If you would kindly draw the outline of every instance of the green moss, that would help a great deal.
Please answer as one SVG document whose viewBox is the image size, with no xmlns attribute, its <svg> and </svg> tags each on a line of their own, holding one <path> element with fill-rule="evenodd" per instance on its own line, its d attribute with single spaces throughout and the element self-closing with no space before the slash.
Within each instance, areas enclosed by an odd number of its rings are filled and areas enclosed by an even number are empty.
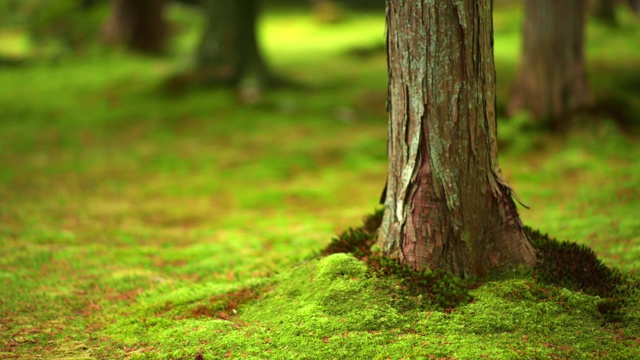
<svg viewBox="0 0 640 360">
<path fill-rule="evenodd" d="M 467 289 L 470 285 L 460 279 L 440 270 L 434 270 L 416 271 L 408 266 L 399 264 L 397 260 L 392 259 L 382 256 L 375 251 L 376 247 L 374 244 L 375 234 L 382 220 L 383 209 L 378 209 L 372 214 L 364 217 L 362 226 L 356 229 L 350 228 L 335 238 L 331 242 L 320 254 L 338 254 L 341 252 L 347 252 L 366 263 L 369 270 L 369 275 L 383 279 L 378 282 L 379 291 L 388 293 L 395 307 L 402 311 L 413 308 L 427 309 L 436 304 L 444 309 L 451 309 L 458 305 L 471 300 Z"/>
<path fill-rule="evenodd" d="M 370 248 L 373 244 L 373 236 L 361 228 L 350 228 L 343 232 L 336 238 L 332 239 L 331 243 L 326 248 L 322 250 L 321 254 L 326 255 L 340 253 L 354 253 L 361 257 L 365 256 L 369 251 Z"/>
<path fill-rule="evenodd" d="M 535 276 L 541 281 L 570 288 L 579 291 L 583 291 L 589 294 L 605 297 L 612 296 L 621 283 L 621 275 L 619 271 L 609 268 L 602 263 L 593 250 L 586 246 L 572 242 L 560 242 L 530 228 L 526 227 L 525 229 L 536 251 L 537 261 L 535 268 Z"/>
<path fill-rule="evenodd" d="M 352 256 L 342 253 L 338 253 L 329 256 L 323 259 L 318 266 L 318 273 L 314 281 L 321 281 L 331 282 L 336 279 L 345 276 L 353 278 L 359 278 L 365 275 L 367 268 L 363 263 Z"/>
<path fill-rule="evenodd" d="M 152 316 L 148 309 L 145 323 L 134 324 L 139 317 L 131 317 L 131 325 L 119 324 L 113 329 L 135 329 L 136 339 L 152 346 L 162 346 L 170 350 L 171 356 L 188 356 L 201 352 L 206 359 L 223 356 L 276 357 L 280 358 L 302 356 L 313 358 L 344 356 L 352 358 L 373 358 L 398 354 L 415 357 L 454 357 L 464 359 L 487 357 L 532 357 L 536 358 L 569 357 L 608 352 L 611 356 L 629 356 L 633 350 L 634 337 L 626 331 L 621 335 L 602 327 L 603 317 L 598 310 L 598 297 L 537 283 L 531 279 L 518 278 L 487 283 L 471 291 L 475 301 L 456 307 L 454 311 L 421 310 L 416 307 L 399 312 L 388 291 L 381 291 L 380 283 L 389 280 L 364 276 L 368 270 L 358 259 L 346 254 L 335 254 L 320 260 L 311 260 L 275 277 L 272 289 L 259 301 L 250 303 L 236 320 L 221 322 L 193 319 L 171 320 Z"/>
<path fill-rule="evenodd" d="M 375 234 L 382 220 L 383 209 L 379 208 L 373 213 L 364 217 L 362 226 L 357 228 L 350 228 L 332 239 L 330 243 L 321 251 L 321 255 L 327 255 L 339 253 L 352 253 L 361 258 L 369 256 L 371 252 L 371 248 L 374 244 L 375 240 Z"/>
</svg>

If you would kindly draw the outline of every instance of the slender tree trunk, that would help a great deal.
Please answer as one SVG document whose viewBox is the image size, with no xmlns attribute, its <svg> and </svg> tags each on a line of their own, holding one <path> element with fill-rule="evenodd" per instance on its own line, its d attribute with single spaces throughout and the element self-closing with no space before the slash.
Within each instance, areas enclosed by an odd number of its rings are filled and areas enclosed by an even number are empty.
<svg viewBox="0 0 640 360">
<path fill-rule="evenodd" d="M 158 53 L 163 51 L 168 35 L 168 24 L 164 19 L 165 0 L 112 0 L 111 14 L 103 26 L 102 31 L 102 37 L 107 43 L 124 45 L 134 50 L 149 53 Z"/>
<path fill-rule="evenodd" d="M 584 50 L 584 29 L 587 0 L 530 0 L 525 2 L 524 42 L 522 59 L 514 89 L 506 111 L 511 115 L 521 110 L 528 110 L 534 119 L 546 121 L 554 128 L 562 127 L 566 116 L 590 104 L 592 99 L 585 73 Z"/>
<path fill-rule="evenodd" d="M 534 263 L 535 256 L 511 197 L 512 193 L 498 166 L 495 100 L 495 73 L 493 51 L 492 0 L 388 0 L 387 5 L 387 34 L 390 111 L 389 138 L 389 173 L 384 216 L 378 235 L 378 241 L 384 253 L 417 269 L 443 268 L 459 276 L 481 275 L 496 267 Z"/>
<path fill-rule="evenodd" d="M 235 84 L 248 84 L 252 86 L 263 87 L 270 80 L 266 65 L 260 50 L 256 34 L 259 9 L 258 0 L 208 0 L 204 3 L 208 26 L 200 43 L 198 51 L 198 65 L 204 75 L 209 77 L 214 81 Z"/>
</svg>

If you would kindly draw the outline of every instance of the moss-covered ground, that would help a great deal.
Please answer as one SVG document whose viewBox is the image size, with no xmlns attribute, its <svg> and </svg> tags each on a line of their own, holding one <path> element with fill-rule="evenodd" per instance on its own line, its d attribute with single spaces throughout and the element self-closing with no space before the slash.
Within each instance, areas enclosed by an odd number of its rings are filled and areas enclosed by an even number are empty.
<svg viewBox="0 0 640 360">
<path fill-rule="evenodd" d="M 267 13 L 263 23 L 264 47 L 274 69 L 306 86 L 268 92 L 257 106 L 239 106 L 233 92 L 221 89 L 191 91 L 171 96 L 161 90 L 163 80 L 187 66 L 197 37 L 196 21 L 178 7 L 171 14 L 184 28 L 169 57 L 153 59 L 93 48 L 77 58 L 35 62 L 29 66 L 0 68 L 0 359 L 97 359 L 342 358 L 346 359 L 395 358 L 508 359 L 587 358 L 640 359 L 640 291 L 631 291 L 619 315 L 611 319 L 599 309 L 600 297 L 538 282 L 525 273 L 507 274 L 475 286 L 469 292 L 474 299 L 450 309 L 402 297 L 403 285 L 394 279 L 377 276 L 351 255 L 316 256 L 335 236 L 374 211 L 386 177 L 385 53 L 376 50 L 384 40 L 383 14 L 353 15 L 340 24 L 320 25 L 305 13 Z M 569 239 L 593 248 L 607 266 L 618 268 L 631 281 L 640 277 L 640 89 L 640 22 L 630 14 L 620 11 L 621 26 L 613 30 L 591 22 L 587 37 L 589 77 L 599 105 L 592 113 L 578 116 L 567 133 L 549 134 L 527 125 L 526 116 L 500 120 L 501 166 L 529 210 L 520 210 L 525 224 L 560 239 Z M 499 9 L 495 15 L 499 106 L 503 107 L 518 59 L 520 15 L 516 9 Z M 19 28 L 0 31 L 0 52 L 14 56 L 31 51 Z"/>
</svg>

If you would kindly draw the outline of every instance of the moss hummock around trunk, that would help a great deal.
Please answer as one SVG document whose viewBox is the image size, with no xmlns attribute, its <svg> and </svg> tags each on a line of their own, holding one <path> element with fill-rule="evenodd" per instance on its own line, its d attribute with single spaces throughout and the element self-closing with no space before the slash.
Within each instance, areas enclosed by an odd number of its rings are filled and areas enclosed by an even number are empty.
<svg viewBox="0 0 640 360">
<path fill-rule="evenodd" d="M 139 354 L 141 358 L 182 358 L 198 352 L 204 359 L 225 357 L 312 358 L 403 358 L 410 357 L 471 359 L 484 358 L 632 358 L 637 353 L 640 328 L 640 292 L 632 280 L 603 265 L 589 248 L 559 242 L 528 229 L 539 255 L 535 269 L 510 269 L 483 279 L 462 280 L 439 271 L 417 272 L 376 254 L 372 230 L 380 218 L 380 211 L 366 218 L 363 227 L 347 230 L 332 241 L 322 252 L 272 277 L 243 281 L 227 286 L 204 284 L 186 289 L 173 290 L 163 286 L 142 297 L 130 310 L 128 317 L 119 319 L 107 327 L 105 334 L 127 347 L 140 349 L 142 343 L 149 349 Z M 578 269 L 590 271 L 592 281 L 586 281 Z M 155 348 L 172 350 L 159 356 Z M 547 249 L 565 249 L 550 254 Z M 582 262 L 564 261 L 571 258 Z"/>
</svg>

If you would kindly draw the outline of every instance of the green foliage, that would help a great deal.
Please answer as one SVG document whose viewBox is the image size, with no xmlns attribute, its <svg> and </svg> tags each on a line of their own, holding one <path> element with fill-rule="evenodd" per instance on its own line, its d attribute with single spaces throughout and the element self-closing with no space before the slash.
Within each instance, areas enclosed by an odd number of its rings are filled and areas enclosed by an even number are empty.
<svg viewBox="0 0 640 360">
<path fill-rule="evenodd" d="M 501 122 L 498 133 L 499 147 L 501 151 L 507 151 L 513 155 L 523 154 L 535 150 L 537 146 L 540 146 L 541 139 L 541 135 L 548 131 L 545 129 L 541 129 L 542 124 L 532 122 L 528 113 L 523 111 Z M 522 134 L 527 134 L 527 136 L 522 136 Z"/>
<path fill-rule="evenodd" d="M 22 19 L 26 26 L 26 30 L 39 47 L 46 46 L 58 47 L 58 51 L 76 51 L 81 50 L 96 41 L 99 29 L 106 15 L 106 6 L 102 4 L 89 7 L 81 0 L 28 0 L 14 6 L 14 11 L 21 15 Z"/>
<path fill-rule="evenodd" d="M 24 21 L 23 17 L 24 15 L 24 9 L 31 4 L 34 0 L 7 0 L 0 2 L 0 27 L 5 26 L 9 26 L 18 24 Z"/>
</svg>

